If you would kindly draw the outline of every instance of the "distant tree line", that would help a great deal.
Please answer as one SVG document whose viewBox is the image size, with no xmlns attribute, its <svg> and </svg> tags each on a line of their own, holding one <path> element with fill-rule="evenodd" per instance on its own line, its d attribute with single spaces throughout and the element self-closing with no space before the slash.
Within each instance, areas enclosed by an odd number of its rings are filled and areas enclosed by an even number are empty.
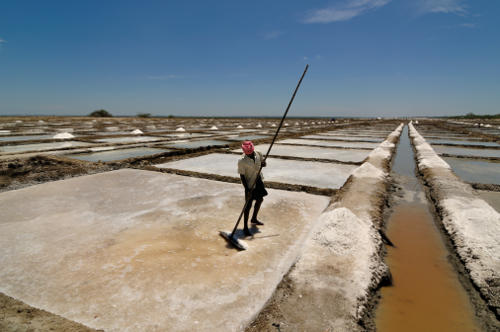
<svg viewBox="0 0 500 332">
<path fill-rule="evenodd" d="M 464 115 L 457 115 L 449 116 L 446 118 L 455 119 L 500 119 L 500 114 L 483 114 L 485 115 L 475 114 L 471 112 L 468 113 Z"/>
<path fill-rule="evenodd" d="M 109 111 L 103 109 L 99 109 L 94 111 L 89 114 L 89 117 L 112 117 L 112 114 L 108 112 Z"/>
<path fill-rule="evenodd" d="M 452 116 L 449 118 L 464 119 L 500 119 L 500 114 L 488 115 L 478 115 L 471 112 L 470 112 L 465 115 L 456 116 Z"/>
</svg>

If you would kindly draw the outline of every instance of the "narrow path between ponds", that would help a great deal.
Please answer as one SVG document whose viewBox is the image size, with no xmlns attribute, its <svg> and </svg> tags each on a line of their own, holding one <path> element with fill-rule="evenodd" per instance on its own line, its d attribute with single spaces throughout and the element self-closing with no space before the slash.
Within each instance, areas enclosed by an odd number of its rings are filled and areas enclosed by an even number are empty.
<svg viewBox="0 0 500 332">
<path fill-rule="evenodd" d="M 404 331 L 481 331 L 481 327 L 476 320 L 473 307 L 464 288 L 461 284 L 457 273 L 448 259 L 449 253 L 433 218 L 422 186 L 415 175 L 415 163 L 413 153 L 408 136 L 408 126 L 404 127 L 396 153 L 392 170 L 392 175 L 396 189 L 392 201 L 392 210 L 387 223 L 387 235 L 396 246 L 395 248 L 388 247 L 386 260 L 393 277 L 393 286 L 381 288 L 381 299 L 376 310 L 376 327 L 379 332 Z"/>
</svg>

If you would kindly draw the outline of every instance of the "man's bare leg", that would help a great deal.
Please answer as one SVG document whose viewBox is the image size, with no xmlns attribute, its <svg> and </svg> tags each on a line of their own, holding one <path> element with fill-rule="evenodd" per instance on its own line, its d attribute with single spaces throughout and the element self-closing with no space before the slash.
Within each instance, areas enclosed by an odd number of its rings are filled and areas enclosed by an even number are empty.
<svg viewBox="0 0 500 332">
<path fill-rule="evenodd" d="M 257 219 L 257 216 L 260 209 L 261 205 L 263 201 L 263 198 L 259 198 L 261 199 L 256 200 L 254 207 L 253 215 L 251 220 L 252 224 L 257 225 L 265 225 Z"/>
<path fill-rule="evenodd" d="M 250 200 L 244 211 L 244 234 L 248 236 L 252 235 L 248 227 L 248 220 L 250 212 L 250 210 L 252 206 L 252 201 Z M 257 204 L 258 203 L 254 204 L 257 205 Z"/>
</svg>

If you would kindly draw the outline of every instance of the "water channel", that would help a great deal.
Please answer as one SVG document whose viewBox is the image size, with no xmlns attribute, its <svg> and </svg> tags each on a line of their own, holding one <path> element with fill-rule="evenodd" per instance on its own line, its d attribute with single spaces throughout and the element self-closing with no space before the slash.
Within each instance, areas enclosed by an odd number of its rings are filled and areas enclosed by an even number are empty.
<svg viewBox="0 0 500 332">
<path fill-rule="evenodd" d="M 464 288 L 460 282 L 458 274 L 448 259 L 449 253 L 441 234 L 435 223 L 422 186 L 416 176 L 413 152 L 408 136 L 408 128 L 405 127 L 401 136 L 392 170 L 392 176 L 396 189 L 392 205 L 392 210 L 387 223 L 387 235 L 397 247 L 388 247 L 386 260 L 393 277 L 393 286 L 381 288 L 381 299 L 376 312 L 376 321 L 377 331 L 385 332 L 400 331 L 482 331 L 475 317 L 474 309 Z"/>
</svg>

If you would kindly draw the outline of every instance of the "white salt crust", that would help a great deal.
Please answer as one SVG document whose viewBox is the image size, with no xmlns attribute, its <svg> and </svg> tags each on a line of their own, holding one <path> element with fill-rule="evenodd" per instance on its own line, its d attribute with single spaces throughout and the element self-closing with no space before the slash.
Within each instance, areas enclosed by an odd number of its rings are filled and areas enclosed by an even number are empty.
<svg viewBox="0 0 500 332">
<path fill-rule="evenodd" d="M 60 133 L 53 136 L 54 139 L 67 139 L 74 138 L 75 136 L 67 132 L 62 132 L 64 133 Z"/>
</svg>

